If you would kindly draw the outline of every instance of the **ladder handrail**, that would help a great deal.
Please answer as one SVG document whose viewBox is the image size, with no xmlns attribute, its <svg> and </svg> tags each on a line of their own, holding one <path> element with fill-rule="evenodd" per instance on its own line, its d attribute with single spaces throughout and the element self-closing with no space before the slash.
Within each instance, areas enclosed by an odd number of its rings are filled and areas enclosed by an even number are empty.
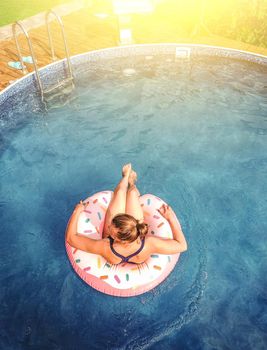
<svg viewBox="0 0 267 350">
<path fill-rule="evenodd" d="M 47 92 L 52 91 L 54 87 L 47 90 L 48 91 L 44 90 L 43 85 L 41 81 L 36 59 L 33 49 L 32 43 L 29 35 L 27 31 L 20 21 L 16 21 L 12 26 L 13 37 L 15 41 L 19 59 L 20 61 L 23 74 L 27 74 L 28 70 L 24 68 L 23 59 L 17 37 L 17 31 L 16 33 L 17 25 L 21 29 L 27 40 L 33 62 L 35 71 L 35 74 L 39 88 L 41 96 L 42 102 L 44 102 L 44 97 Z M 64 44 L 69 76 L 68 78 L 63 79 L 61 83 L 56 84 L 56 87 L 60 86 L 60 84 L 71 80 L 72 87 L 74 87 L 74 79 L 71 65 L 70 58 L 67 45 L 66 40 L 63 23 L 60 17 L 52 9 L 46 12 L 45 18 L 47 29 L 50 48 L 51 52 L 52 60 L 55 61 L 56 59 L 52 40 L 48 21 L 50 15 L 54 15 L 56 19 L 60 25 L 62 36 Z"/>
<path fill-rule="evenodd" d="M 33 61 L 34 66 L 38 84 L 42 94 L 43 92 L 43 87 L 40 78 L 37 65 L 36 60 L 31 42 L 30 38 L 27 31 L 24 27 L 21 22 L 17 21 L 14 24 L 13 22 L 12 28 L 13 36 L 15 40 L 17 50 L 23 73 L 24 74 L 28 73 L 27 72 L 27 71 L 24 67 L 23 61 L 19 44 L 17 39 L 17 35 L 16 28 L 17 26 L 20 27 L 20 28 L 25 36 L 26 36 L 28 44 Z"/>
<path fill-rule="evenodd" d="M 49 22 L 49 17 L 50 15 L 54 15 L 56 19 L 60 26 L 65 50 L 68 67 L 69 71 L 70 77 L 73 77 L 73 74 L 70 61 L 70 58 L 67 45 L 66 40 L 63 23 L 61 19 L 57 14 L 57 13 L 50 9 L 46 13 L 45 18 L 47 30 L 49 42 L 51 53 L 52 60 L 55 61 L 56 59 L 55 55 L 54 48 L 50 31 Z"/>
</svg>

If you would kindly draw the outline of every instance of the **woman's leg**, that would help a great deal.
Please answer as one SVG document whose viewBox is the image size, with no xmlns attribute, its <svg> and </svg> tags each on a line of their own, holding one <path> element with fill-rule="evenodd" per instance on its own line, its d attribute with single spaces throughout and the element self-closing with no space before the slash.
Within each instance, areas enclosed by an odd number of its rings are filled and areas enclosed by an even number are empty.
<svg viewBox="0 0 267 350">
<path fill-rule="evenodd" d="M 106 212 L 105 218 L 105 222 L 103 232 L 104 233 L 103 237 L 105 237 L 108 230 L 108 226 L 110 225 L 112 220 L 114 216 L 120 213 L 125 213 L 126 209 L 126 200 L 128 185 L 129 176 L 131 171 L 131 164 L 129 163 L 124 166 L 122 171 L 123 175 L 122 179 L 120 181 L 114 190 L 114 191 L 113 195 Z"/>
<path fill-rule="evenodd" d="M 135 219 L 140 220 L 138 221 L 143 222 L 144 218 L 144 216 L 142 208 L 139 201 L 140 192 L 138 190 L 135 184 L 136 178 L 136 172 L 132 171 L 129 178 L 129 187 L 127 192 L 126 205 L 126 213 L 135 217 Z"/>
</svg>

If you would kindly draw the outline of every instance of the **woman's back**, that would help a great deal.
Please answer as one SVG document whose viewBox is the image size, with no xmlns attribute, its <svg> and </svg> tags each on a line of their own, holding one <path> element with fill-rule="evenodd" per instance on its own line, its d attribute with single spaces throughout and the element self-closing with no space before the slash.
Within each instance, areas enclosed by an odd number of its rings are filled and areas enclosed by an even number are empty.
<svg viewBox="0 0 267 350">
<path fill-rule="evenodd" d="M 113 243 L 111 238 L 107 238 L 103 239 L 103 243 L 105 247 L 104 252 L 104 257 L 112 264 L 116 264 L 123 263 L 123 257 L 128 258 L 126 257 L 132 256 L 128 260 L 128 262 L 133 263 L 139 264 L 145 262 L 149 258 L 152 253 L 152 246 L 151 241 L 154 237 L 147 236 L 142 240 L 139 238 L 135 241 L 128 245 L 117 243 L 113 240 Z"/>
<path fill-rule="evenodd" d="M 139 237 L 131 246 L 127 246 L 123 244 L 117 243 L 113 243 L 113 247 L 109 238 L 106 238 L 102 240 L 104 246 L 103 255 L 111 264 L 118 264 L 122 262 L 122 258 L 114 253 L 113 248 L 120 256 L 127 257 L 137 252 L 141 247 L 143 248 L 135 255 L 130 258 L 128 262 L 139 264 L 143 263 L 153 254 L 177 254 L 178 252 L 182 252 L 186 250 L 180 243 L 173 239 L 167 239 L 158 237 L 150 236 L 146 236 L 144 239 L 144 243 L 142 247 L 142 242 Z"/>
</svg>

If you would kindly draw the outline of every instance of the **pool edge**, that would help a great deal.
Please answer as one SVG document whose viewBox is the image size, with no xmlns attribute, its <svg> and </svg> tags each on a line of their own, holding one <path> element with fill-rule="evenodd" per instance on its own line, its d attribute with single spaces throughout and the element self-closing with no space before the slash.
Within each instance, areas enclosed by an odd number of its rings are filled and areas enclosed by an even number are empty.
<svg viewBox="0 0 267 350">
<path fill-rule="evenodd" d="M 211 50 L 210 56 L 214 56 L 234 58 L 252 62 L 258 64 L 267 65 L 267 56 L 258 53 L 220 46 L 216 46 L 203 44 L 181 43 L 155 43 L 151 44 L 139 44 L 120 46 L 108 47 L 108 48 L 93 50 L 78 54 L 70 57 L 73 64 L 80 58 L 88 57 L 92 57 L 98 54 L 105 53 L 120 51 L 132 51 L 133 54 L 134 49 L 140 50 L 141 49 L 163 48 L 186 47 L 193 49 L 195 48 Z M 13 93 L 11 93 L 13 88 L 15 91 L 17 86 L 22 84 L 25 79 L 34 80 L 35 70 L 22 77 L 18 79 L 12 84 L 7 87 L 0 92 L 0 105 L 4 100 L 13 95 L 16 91 Z M 66 58 L 51 63 L 47 65 L 40 68 L 39 69 L 40 74 L 44 73 L 45 71 L 53 68 L 58 65 L 59 68 L 64 68 L 64 62 L 66 62 Z M 221 53 L 229 53 L 231 54 L 226 56 Z M 257 58 L 261 60 L 262 58 L 262 63 L 257 60 Z M 256 58 L 251 60 L 250 58 Z"/>
</svg>

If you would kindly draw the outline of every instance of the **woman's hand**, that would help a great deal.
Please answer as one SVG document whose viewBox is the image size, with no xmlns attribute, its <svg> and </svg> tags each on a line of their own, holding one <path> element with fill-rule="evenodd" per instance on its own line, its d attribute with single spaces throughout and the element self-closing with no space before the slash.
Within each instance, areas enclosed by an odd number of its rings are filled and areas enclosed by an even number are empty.
<svg viewBox="0 0 267 350">
<path fill-rule="evenodd" d="M 168 221 L 176 215 L 174 213 L 170 206 L 166 204 L 162 204 L 162 206 L 158 209 L 156 210 Z"/>
<path fill-rule="evenodd" d="M 74 211 L 75 213 L 80 214 L 83 210 L 84 212 L 85 207 L 87 206 L 88 202 L 83 202 L 81 199 L 80 203 L 77 204 Z"/>
</svg>

